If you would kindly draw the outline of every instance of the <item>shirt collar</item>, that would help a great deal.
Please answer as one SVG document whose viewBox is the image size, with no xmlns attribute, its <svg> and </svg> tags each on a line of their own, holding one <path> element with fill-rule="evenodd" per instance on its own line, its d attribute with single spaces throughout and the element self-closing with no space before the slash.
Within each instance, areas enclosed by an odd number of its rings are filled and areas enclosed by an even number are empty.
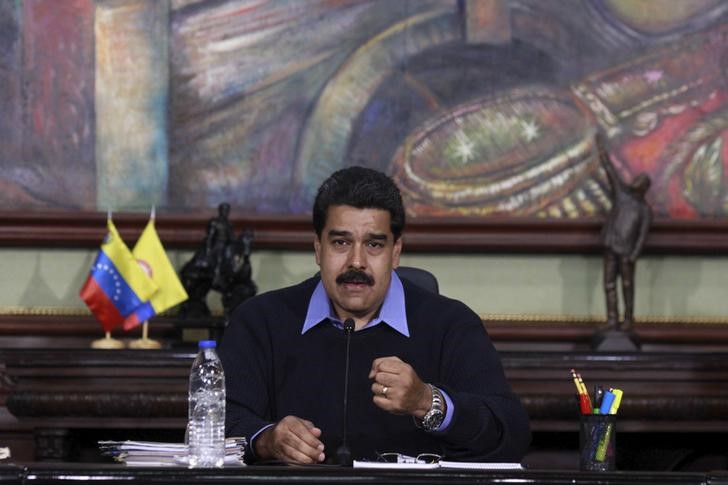
<svg viewBox="0 0 728 485">
<path fill-rule="evenodd" d="M 406 315 L 403 285 L 396 272 L 392 271 L 390 284 L 380 311 L 366 326 L 366 328 L 382 323 L 386 324 L 404 336 L 410 337 Z M 342 322 L 335 316 L 322 282 L 319 281 L 310 299 L 305 320 L 301 331 L 301 335 L 321 323 L 328 320 L 343 326 Z"/>
</svg>

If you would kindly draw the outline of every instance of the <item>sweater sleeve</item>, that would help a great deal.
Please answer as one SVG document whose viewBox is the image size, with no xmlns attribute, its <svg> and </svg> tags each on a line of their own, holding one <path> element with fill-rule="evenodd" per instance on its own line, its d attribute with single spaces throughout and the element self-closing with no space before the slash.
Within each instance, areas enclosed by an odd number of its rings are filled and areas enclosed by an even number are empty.
<svg viewBox="0 0 728 485">
<path fill-rule="evenodd" d="M 449 326 L 442 343 L 442 356 L 439 382 L 433 383 L 447 392 L 453 402 L 454 412 L 452 420 L 446 429 L 435 433 L 441 440 L 444 454 L 454 460 L 483 461 L 521 461 L 531 440 L 528 416 L 519 399 L 512 391 L 507 381 L 497 352 L 488 336 L 480 318 L 463 304 L 457 302 L 452 313 L 447 317 L 453 324 Z"/>
<path fill-rule="evenodd" d="M 269 392 L 271 344 L 267 334 L 267 327 L 262 320 L 260 313 L 255 310 L 255 302 L 251 300 L 240 306 L 232 315 L 231 322 L 226 329 L 219 351 L 226 378 L 226 423 L 225 430 L 226 436 L 245 436 L 251 446 L 250 438 L 263 428 L 273 423 L 270 414 L 271 405 Z M 249 447 L 246 451 L 246 461 L 254 455 Z"/>
</svg>

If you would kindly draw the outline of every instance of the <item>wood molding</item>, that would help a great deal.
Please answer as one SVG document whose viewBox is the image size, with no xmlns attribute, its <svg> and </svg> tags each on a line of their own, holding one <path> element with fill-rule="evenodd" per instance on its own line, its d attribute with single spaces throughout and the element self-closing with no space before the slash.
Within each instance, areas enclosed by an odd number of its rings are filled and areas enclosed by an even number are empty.
<svg viewBox="0 0 728 485">
<path fill-rule="evenodd" d="M 68 348 L 87 348 L 89 341 L 103 336 L 101 328 L 91 315 L 0 315 L 0 341 L 6 349 L 19 348 L 44 348 L 68 346 Z M 578 320 L 562 321 L 545 317 L 539 320 L 484 320 L 484 325 L 496 345 L 515 344 L 521 349 L 533 345 L 560 344 L 588 347 L 594 333 L 602 323 L 589 320 Z M 728 324 L 717 322 L 689 322 L 643 323 L 638 321 L 634 328 L 635 334 L 644 345 L 668 345 L 678 348 L 683 345 L 694 351 L 694 346 L 728 347 Z M 159 316 L 152 319 L 149 326 L 150 338 L 161 341 L 167 346 L 181 346 L 180 333 L 185 327 L 185 321 L 180 322 L 174 316 Z M 140 329 L 129 332 L 114 331 L 114 338 L 130 339 L 139 338 Z"/>
<path fill-rule="evenodd" d="M 602 221 L 590 219 L 561 220 L 498 218 L 413 218 L 408 221 L 404 239 L 407 251 L 436 253 L 458 251 L 477 252 L 540 253 L 594 253 L 600 250 L 599 234 Z M 0 211 L 0 247 L 97 247 L 105 234 L 106 213 L 97 212 L 20 212 Z M 676 220 L 655 220 L 645 246 L 645 253 L 714 254 L 728 255 L 728 220 L 717 219 L 700 221 Z M 313 236 L 309 215 L 256 215 L 231 216 L 231 221 L 238 231 L 248 228 L 253 229 L 255 234 L 254 249 L 311 250 Z M 208 211 L 179 214 L 157 214 L 156 227 L 167 248 L 194 248 L 202 241 L 207 223 L 213 214 Z M 122 236 L 129 241 L 136 240 L 148 219 L 147 214 L 131 213 L 114 213 L 114 221 Z"/>
<path fill-rule="evenodd" d="M 625 391 L 624 410 L 620 409 L 621 429 L 649 430 L 656 421 L 676 431 L 689 430 L 688 422 L 712 422 L 721 433 L 728 429 L 728 416 L 725 411 L 728 397 L 723 384 L 728 381 L 728 353 L 672 353 L 526 352 L 501 352 L 504 370 L 515 392 L 523 399 L 533 423 L 548 429 L 576 429 L 573 383 L 568 369 L 578 369 L 590 384 L 601 384 L 618 387 Z M 190 363 L 194 358 L 194 351 L 167 350 L 133 351 L 80 350 L 72 352 L 42 349 L 7 349 L 0 352 L 4 366 L 8 410 L 17 417 L 49 420 L 79 418 L 103 420 L 109 417 L 136 418 L 144 416 L 174 418 L 184 418 L 186 390 Z"/>
</svg>

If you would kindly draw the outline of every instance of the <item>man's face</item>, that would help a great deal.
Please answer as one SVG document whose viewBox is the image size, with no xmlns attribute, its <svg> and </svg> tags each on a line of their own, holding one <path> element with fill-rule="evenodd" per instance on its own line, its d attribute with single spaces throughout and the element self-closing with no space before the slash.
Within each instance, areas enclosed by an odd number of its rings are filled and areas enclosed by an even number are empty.
<svg viewBox="0 0 728 485">
<path fill-rule="evenodd" d="M 320 267 L 322 282 L 338 317 L 343 321 L 350 317 L 355 320 L 357 328 L 361 328 L 376 314 L 384 299 L 390 283 L 392 269 L 398 266 L 402 243 L 400 238 L 395 242 L 390 226 L 390 215 L 388 211 L 377 209 L 360 209 L 344 205 L 328 207 L 326 223 L 320 237 L 316 237 L 314 242 L 316 262 Z"/>
</svg>

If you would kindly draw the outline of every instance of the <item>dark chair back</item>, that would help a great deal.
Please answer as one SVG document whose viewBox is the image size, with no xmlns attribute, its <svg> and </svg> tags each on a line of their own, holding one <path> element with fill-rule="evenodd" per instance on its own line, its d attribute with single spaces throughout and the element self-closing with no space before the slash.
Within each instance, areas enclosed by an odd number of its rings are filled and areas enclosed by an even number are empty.
<svg viewBox="0 0 728 485">
<path fill-rule="evenodd" d="M 424 289 L 436 294 L 439 294 L 439 285 L 435 276 L 430 272 L 420 268 L 404 266 L 400 266 L 395 269 L 397 274 L 401 279 L 405 279 L 414 284 Z"/>
</svg>

